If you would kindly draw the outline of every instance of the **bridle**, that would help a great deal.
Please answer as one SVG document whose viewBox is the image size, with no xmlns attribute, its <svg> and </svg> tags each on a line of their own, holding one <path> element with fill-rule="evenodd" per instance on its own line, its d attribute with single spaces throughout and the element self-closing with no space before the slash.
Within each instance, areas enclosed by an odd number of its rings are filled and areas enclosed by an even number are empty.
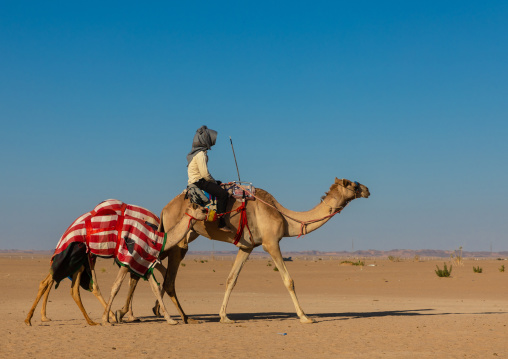
<svg viewBox="0 0 508 359">
<path fill-rule="evenodd" d="M 354 199 L 358 198 L 357 196 L 359 195 L 361 190 L 359 182 L 355 181 L 351 183 L 353 183 L 357 186 L 356 187 L 354 190 L 347 187 L 341 184 L 337 183 L 337 185 L 342 187 L 346 189 L 355 193 L 355 197 Z"/>
<path fill-rule="evenodd" d="M 344 205 L 337 208 L 335 208 L 324 202 L 324 199 L 322 199 L 322 202 L 332 209 L 330 214 L 321 218 L 316 219 L 307 221 L 301 221 L 281 212 L 280 210 L 273 205 L 261 199 L 255 195 L 247 189 L 241 186 L 240 187 L 246 192 L 261 202 L 265 204 L 279 212 L 279 213 L 285 217 L 301 224 L 300 233 L 297 238 L 299 238 L 307 233 L 306 229 L 307 225 L 321 221 L 330 218 L 339 213 L 354 199 L 358 198 L 361 189 L 359 183 L 355 181 L 356 187 L 355 191 L 339 183 L 336 184 L 355 193 L 355 197 L 348 200 L 346 202 Z"/>
</svg>

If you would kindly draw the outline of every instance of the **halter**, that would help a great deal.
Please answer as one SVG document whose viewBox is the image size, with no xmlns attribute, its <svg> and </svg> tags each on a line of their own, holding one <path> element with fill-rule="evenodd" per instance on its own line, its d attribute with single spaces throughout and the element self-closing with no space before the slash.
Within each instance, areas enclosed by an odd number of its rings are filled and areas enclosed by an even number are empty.
<svg viewBox="0 0 508 359">
<path fill-rule="evenodd" d="M 191 224 L 191 222 L 192 220 L 199 221 L 198 219 L 189 214 L 190 213 L 185 212 L 185 215 L 189 216 L 188 228 L 190 228 Z"/>
<path fill-rule="evenodd" d="M 354 199 L 358 198 L 359 192 L 361 190 L 359 182 L 355 181 L 351 183 L 357 184 L 355 185 L 357 186 L 354 190 L 347 187 L 341 184 L 337 183 L 337 185 L 342 187 L 346 189 L 355 193 L 355 197 Z"/>
</svg>

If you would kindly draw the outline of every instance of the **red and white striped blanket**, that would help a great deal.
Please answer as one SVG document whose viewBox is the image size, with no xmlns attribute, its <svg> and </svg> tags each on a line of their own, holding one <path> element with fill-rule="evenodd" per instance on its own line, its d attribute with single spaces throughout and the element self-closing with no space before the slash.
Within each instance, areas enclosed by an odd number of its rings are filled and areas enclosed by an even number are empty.
<svg viewBox="0 0 508 359">
<path fill-rule="evenodd" d="M 88 252 L 101 257 L 114 257 L 119 264 L 129 267 L 133 272 L 143 277 L 152 269 L 165 243 L 166 238 L 164 233 L 155 230 L 145 222 L 158 226 L 160 221 L 156 215 L 144 208 L 138 206 L 126 204 L 118 200 L 110 199 L 101 203 L 90 212 L 84 214 L 76 219 L 65 232 L 58 243 L 53 256 L 63 252 L 72 242 L 81 242 L 86 244 Z"/>
</svg>

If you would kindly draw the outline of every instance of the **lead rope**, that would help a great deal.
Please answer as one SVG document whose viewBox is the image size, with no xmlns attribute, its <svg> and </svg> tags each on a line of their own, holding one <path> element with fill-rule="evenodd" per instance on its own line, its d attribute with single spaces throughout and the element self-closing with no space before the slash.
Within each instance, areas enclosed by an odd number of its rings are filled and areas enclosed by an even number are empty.
<svg viewBox="0 0 508 359">
<path fill-rule="evenodd" d="M 334 212 L 329 215 L 325 216 L 321 218 L 307 221 L 301 221 L 283 213 L 277 208 L 273 205 L 263 200 L 256 196 L 250 191 L 241 185 L 236 185 L 244 191 L 250 194 L 250 195 L 266 205 L 274 209 L 284 216 L 300 224 L 301 226 L 300 233 L 297 238 L 299 238 L 307 234 L 306 228 L 308 224 L 315 223 L 332 217 L 339 213 L 348 205 L 351 200 L 347 201 L 345 205 L 338 208 Z M 333 210 L 331 206 L 325 203 L 327 205 Z M 349 188 L 342 186 L 347 189 Z M 355 196 L 356 199 L 356 193 Z"/>
</svg>

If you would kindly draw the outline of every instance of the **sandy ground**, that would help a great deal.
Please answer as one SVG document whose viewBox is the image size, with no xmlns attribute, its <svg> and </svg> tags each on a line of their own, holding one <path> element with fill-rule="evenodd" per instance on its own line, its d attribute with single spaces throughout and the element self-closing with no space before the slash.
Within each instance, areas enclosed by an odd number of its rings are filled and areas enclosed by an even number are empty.
<svg viewBox="0 0 508 359">
<path fill-rule="evenodd" d="M 142 321 L 108 327 L 87 325 L 69 293 L 70 281 L 65 280 L 58 289 L 51 292 L 48 312 L 51 322 L 42 324 L 38 306 L 30 328 L 23 321 L 35 297 L 39 283 L 47 274 L 49 257 L 10 255 L 0 255 L 0 358 L 177 358 L 493 358 L 508 358 L 508 272 L 500 272 L 499 268 L 508 262 L 496 260 L 466 260 L 462 266 L 454 265 L 451 278 L 438 278 L 434 272 L 437 263 L 442 269 L 443 261 L 408 261 L 394 262 L 383 259 L 366 259 L 363 267 L 341 265 L 340 259 L 300 260 L 286 263 L 293 278 L 301 305 L 308 315 L 317 321 L 313 324 L 300 324 L 289 296 L 277 272 L 267 259 L 253 259 L 246 263 L 228 306 L 228 312 L 236 324 L 220 324 L 218 315 L 224 292 L 226 278 L 233 260 L 214 260 L 202 258 L 187 258 L 181 267 L 177 281 L 177 289 L 182 306 L 192 318 L 199 320 L 199 324 L 182 324 L 173 305 L 167 298 L 165 302 L 173 318 L 181 322 L 171 327 L 162 318 L 155 318 L 150 311 L 155 300 L 147 282 L 140 282 L 134 301 L 134 312 Z M 107 299 L 117 269 L 112 260 L 99 260 L 97 267 L 102 292 Z M 100 321 L 103 309 L 92 294 L 82 290 L 83 302 L 92 319 Z M 127 281 L 112 307 L 116 309 L 123 304 Z M 473 273 L 473 265 L 482 267 L 483 274 Z"/>
</svg>

